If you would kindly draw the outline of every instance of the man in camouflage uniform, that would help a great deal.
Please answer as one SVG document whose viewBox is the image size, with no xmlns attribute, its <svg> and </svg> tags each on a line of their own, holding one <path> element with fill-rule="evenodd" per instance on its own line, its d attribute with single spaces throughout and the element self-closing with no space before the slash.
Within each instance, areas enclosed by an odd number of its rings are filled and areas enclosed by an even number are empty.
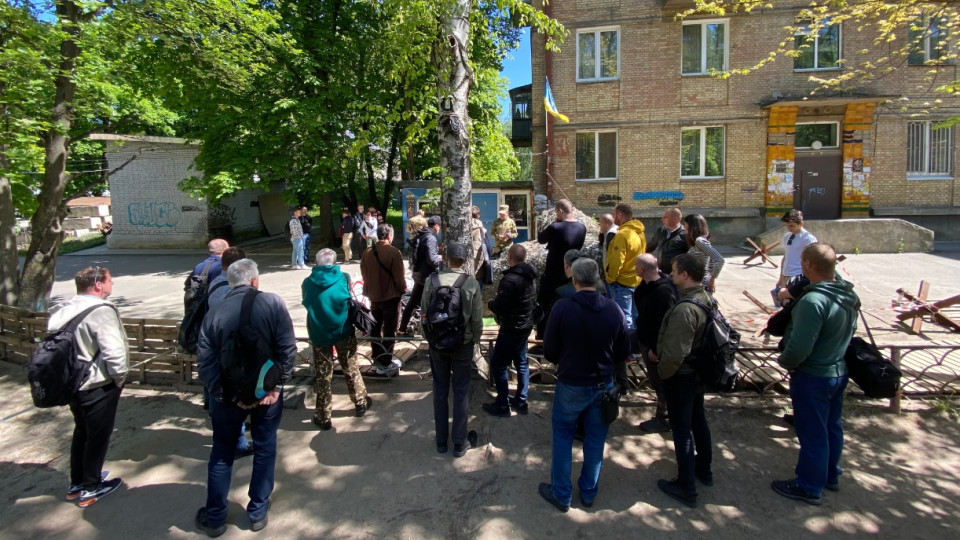
<svg viewBox="0 0 960 540">
<path fill-rule="evenodd" d="M 491 230 L 491 234 L 494 240 L 494 244 L 493 253 L 494 257 L 499 257 L 501 252 L 510 248 L 514 240 L 518 235 L 517 227 L 513 219 L 509 217 L 509 205 L 499 205 L 498 218 L 492 223 Z"/>
<path fill-rule="evenodd" d="M 306 308 L 308 331 L 313 350 L 313 358 L 317 373 L 315 386 L 317 399 L 313 421 L 323 432 L 332 428 L 332 393 L 331 384 L 334 367 L 334 347 L 336 347 L 336 356 L 344 373 L 350 398 L 355 405 L 355 416 L 363 417 L 373 401 L 368 396 L 356 361 L 357 341 L 354 329 L 348 315 L 350 294 L 348 277 L 336 264 L 336 253 L 329 249 L 322 249 L 316 256 L 316 264 L 309 277 L 302 283 L 303 304 Z"/>
</svg>

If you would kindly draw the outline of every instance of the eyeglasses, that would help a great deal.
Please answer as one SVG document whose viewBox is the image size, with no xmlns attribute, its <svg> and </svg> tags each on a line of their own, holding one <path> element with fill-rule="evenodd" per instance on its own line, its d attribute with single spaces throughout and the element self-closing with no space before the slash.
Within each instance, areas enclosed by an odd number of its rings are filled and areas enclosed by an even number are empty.
<svg viewBox="0 0 960 540">
<path fill-rule="evenodd" d="M 796 234 L 791 234 L 787 242 L 787 245 L 792 245 L 792 243 L 796 236 Z"/>
</svg>

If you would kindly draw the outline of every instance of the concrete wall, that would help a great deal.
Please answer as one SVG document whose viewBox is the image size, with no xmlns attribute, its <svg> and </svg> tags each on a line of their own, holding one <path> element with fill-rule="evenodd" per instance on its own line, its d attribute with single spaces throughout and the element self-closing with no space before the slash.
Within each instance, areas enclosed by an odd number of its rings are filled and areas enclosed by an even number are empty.
<svg viewBox="0 0 960 540">
<path fill-rule="evenodd" d="M 804 227 L 817 237 L 818 241 L 833 245 L 838 254 L 872 253 L 931 252 L 934 246 L 934 233 L 930 230 L 900 219 L 846 219 L 830 221 L 806 221 Z M 769 245 L 782 240 L 787 229 L 782 225 L 769 230 L 760 236 L 761 240 Z M 783 255 L 783 249 L 779 246 L 768 253 L 778 255 Z"/>
</svg>

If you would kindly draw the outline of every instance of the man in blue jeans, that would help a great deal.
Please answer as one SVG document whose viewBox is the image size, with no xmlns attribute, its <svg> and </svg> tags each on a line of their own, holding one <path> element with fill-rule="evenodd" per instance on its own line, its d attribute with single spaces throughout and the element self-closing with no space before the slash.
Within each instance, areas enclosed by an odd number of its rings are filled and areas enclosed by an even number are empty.
<svg viewBox="0 0 960 540">
<path fill-rule="evenodd" d="M 252 530 L 256 532 L 266 527 L 269 498 L 273 490 L 276 457 L 277 429 L 281 419 L 283 403 L 283 383 L 291 376 L 296 358 L 296 343 L 292 322 L 284 302 L 277 294 L 258 292 L 259 282 L 257 264 L 249 259 L 242 259 L 232 264 L 227 271 L 230 292 L 216 311 L 204 319 L 198 343 L 198 369 L 200 378 L 211 393 L 211 413 L 213 428 L 213 443 L 208 465 L 207 503 L 196 512 L 195 524 L 212 538 L 222 535 L 226 528 L 227 506 L 237 434 L 247 416 L 251 416 L 251 431 L 254 449 L 253 468 L 248 492 L 250 500 L 246 508 Z M 253 295 L 250 322 L 272 351 L 272 359 L 280 369 L 277 385 L 262 398 L 251 403 L 244 402 L 224 389 L 221 365 L 233 363 L 235 338 L 240 329 L 242 305 L 248 293 Z"/>
<path fill-rule="evenodd" d="M 783 352 L 779 359 L 780 365 L 791 372 L 790 391 L 794 412 L 794 425 L 800 444 L 800 452 L 795 471 L 796 479 L 771 482 L 773 490 L 785 497 L 820 506 L 822 490 L 839 491 L 839 462 L 843 448 L 842 408 L 843 394 L 848 382 L 848 374 L 844 353 L 855 331 L 860 302 L 851 284 L 835 275 L 836 254 L 832 246 L 816 242 L 804 248 L 801 257 L 803 275 L 808 277 L 811 283 L 797 301 L 785 333 Z"/>
<path fill-rule="evenodd" d="M 706 270 L 703 260 L 691 254 L 681 254 L 672 260 L 672 279 L 679 292 L 679 301 L 664 315 L 657 341 L 657 354 L 649 351 L 646 359 L 656 366 L 663 385 L 678 468 L 678 477 L 672 480 L 660 479 L 657 486 L 666 494 L 692 508 L 697 506 L 696 480 L 707 486 L 713 486 L 711 435 L 705 414 L 703 386 L 687 357 L 701 342 L 708 315 L 702 308 L 689 301 L 694 300 L 712 308 L 717 304 L 701 285 Z"/>
<path fill-rule="evenodd" d="M 527 358 L 527 341 L 536 321 L 534 314 L 537 305 L 536 281 L 538 273 L 534 266 L 526 262 L 526 248 L 519 243 L 509 247 L 507 260 L 509 267 L 503 271 L 496 297 L 487 304 L 500 325 L 491 361 L 491 372 L 497 388 L 496 402 L 481 405 L 484 411 L 494 416 L 510 417 L 512 406 L 520 414 L 528 414 L 527 400 L 529 380 L 529 368 Z M 517 372 L 517 388 L 514 398 L 509 399 L 508 367 L 512 362 Z"/>
<path fill-rule="evenodd" d="M 590 258 L 579 258 L 571 267 L 572 280 L 577 292 L 572 297 L 559 300 L 554 306 L 545 331 L 544 351 L 546 359 L 557 364 L 557 381 L 552 416 L 552 451 L 551 482 L 539 484 L 539 495 L 562 512 L 568 512 L 572 499 L 572 444 L 578 417 L 584 415 L 583 464 L 578 482 L 581 504 L 591 508 L 597 495 L 599 478 L 608 426 L 603 422 L 601 404 L 603 394 L 614 389 L 615 364 L 624 362 L 630 353 L 630 342 L 625 319 L 621 310 L 614 302 L 596 291 L 600 277 L 598 264 Z"/>
</svg>

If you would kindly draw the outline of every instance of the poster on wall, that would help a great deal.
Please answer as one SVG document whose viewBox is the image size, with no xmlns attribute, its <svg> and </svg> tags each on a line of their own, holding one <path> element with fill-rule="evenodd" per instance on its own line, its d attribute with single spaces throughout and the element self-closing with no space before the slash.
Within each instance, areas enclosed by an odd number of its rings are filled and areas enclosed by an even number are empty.
<svg viewBox="0 0 960 540">
<path fill-rule="evenodd" d="M 784 205 L 789 206 L 793 205 L 794 191 L 793 179 L 794 175 L 794 160 L 776 159 L 771 161 L 767 179 L 767 200 L 768 206 L 777 206 Z"/>
</svg>

